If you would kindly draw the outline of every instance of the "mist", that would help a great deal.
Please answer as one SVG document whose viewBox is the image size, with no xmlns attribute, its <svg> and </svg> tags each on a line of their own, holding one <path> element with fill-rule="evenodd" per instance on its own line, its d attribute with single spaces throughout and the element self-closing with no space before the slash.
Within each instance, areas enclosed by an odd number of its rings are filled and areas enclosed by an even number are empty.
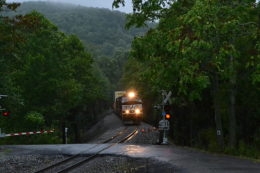
<svg viewBox="0 0 260 173">
<path fill-rule="evenodd" d="M 113 9 L 112 6 L 113 0 L 7 0 L 7 2 L 18 2 L 35 1 L 40 1 L 55 2 L 68 3 L 76 5 L 80 5 L 89 7 L 106 8 L 112 10 L 118 10 L 122 12 L 128 13 L 132 12 L 132 7 L 131 0 L 126 0 L 126 2 L 125 7 L 121 7 L 117 9 Z"/>
</svg>

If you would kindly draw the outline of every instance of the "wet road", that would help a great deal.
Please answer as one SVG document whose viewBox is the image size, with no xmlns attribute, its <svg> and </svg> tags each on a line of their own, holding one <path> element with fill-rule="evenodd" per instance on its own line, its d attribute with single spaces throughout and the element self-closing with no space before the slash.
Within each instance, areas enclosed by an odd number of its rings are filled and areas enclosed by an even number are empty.
<svg viewBox="0 0 260 173">
<path fill-rule="evenodd" d="M 110 156 L 114 156 L 123 158 L 128 157 L 138 160 L 139 159 L 149 160 L 153 159 L 159 162 L 150 162 L 155 167 L 153 171 L 145 169 L 145 172 L 169 172 L 192 173 L 219 173 L 260 173 L 260 162 L 256 163 L 252 161 L 228 156 L 210 154 L 187 148 L 170 145 L 153 145 L 157 136 L 157 132 L 153 131 L 150 125 L 143 123 L 139 127 L 139 133 L 132 139 L 126 143 L 115 145 L 101 152 L 101 155 L 108 160 L 114 159 Z M 0 146 L 0 156 L 9 155 L 7 156 L 18 155 L 49 155 L 74 155 L 80 153 L 83 155 L 88 155 L 106 148 L 109 144 L 99 144 L 105 139 L 110 136 L 112 136 L 119 132 L 125 128 L 119 118 L 112 114 L 110 114 L 102 121 L 93 128 L 95 131 L 101 127 L 102 129 L 97 136 L 89 140 L 88 139 L 89 144 L 45 145 L 24 145 L 4 146 Z M 163 163 L 171 164 L 171 168 L 168 166 L 162 168 Z M 127 164 L 128 160 L 122 161 L 119 160 L 118 165 L 122 163 Z M 138 126 L 127 126 L 130 130 L 135 128 Z M 100 157 L 96 163 L 102 163 L 102 157 Z M 109 162 L 108 167 L 112 164 Z M 3 151 L 9 151 L 7 152 L 1 152 Z M 118 170 L 118 167 L 114 168 Z"/>
<path fill-rule="evenodd" d="M 105 155 L 128 156 L 134 158 L 151 158 L 171 164 L 174 168 L 174 172 L 191 172 L 195 173 L 210 172 L 222 172 L 227 173 L 233 172 L 238 173 L 247 172 L 260 173 L 260 163 L 254 163 L 253 161 L 241 159 L 229 156 L 214 155 L 201 152 L 190 149 L 175 146 L 171 145 L 167 146 L 151 145 L 136 145 L 120 144 L 112 147 L 104 151 L 100 154 Z M 73 155 L 79 153 L 79 152 L 86 155 L 93 153 L 99 150 L 108 146 L 110 144 L 104 144 L 94 147 L 95 144 L 68 144 L 66 145 L 31 145 L 9 146 L 5 146 L 5 148 L 9 148 L 11 150 L 23 151 L 23 154 L 32 154 L 34 153 L 46 155 L 52 154 L 63 155 Z"/>
</svg>

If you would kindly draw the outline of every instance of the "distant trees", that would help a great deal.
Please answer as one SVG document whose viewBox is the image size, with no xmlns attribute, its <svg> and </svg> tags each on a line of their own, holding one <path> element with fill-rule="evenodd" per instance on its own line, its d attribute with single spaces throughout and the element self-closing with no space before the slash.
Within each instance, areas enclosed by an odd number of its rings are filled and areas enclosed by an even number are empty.
<svg viewBox="0 0 260 173">
<path fill-rule="evenodd" d="M 259 46 L 260 26 L 259 11 L 259 4 L 254 1 L 213 1 L 201 0 L 169 1 L 165 0 L 147 1 L 133 1 L 134 7 L 134 13 L 128 16 L 128 26 L 141 26 L 148 20 L 160 20 L 159 26 L 151 30 L 143 37 L 136 38 L 132 44 L 131 57 L 127 65 L 123 80 L 126 85 L 135 86 L 144 92 L 144 97 L 150 101 L 153 96 L 144 91 L 148 88 L 155 93 L 159 90 L 164 89 L 174 91 L 174 104 L 176 116 L 172 123 L 174 136 L 176 143 L 198 146 L 216 150 L 225 146 L 225 151 L 257 156 L 251 149 L 260 144 L 259 127 L 254 123 L 259 121 L 260 109 L 254 104 L 260 100 L 259 89 L 259 65 L 260 61 Z M 115 1 L 115 5 L 123 1 Z M 226 147 L 227 142 L 231 148 Z"/>
<path fill-rule="evenodd" d="M 126 19 L 125 18 L 125 14 L 118 11 L 111 11 L 107 9 L 91 8 L 80 6 L 75 6 L 70 4 L 66 4 L 49 2 L 25 2 L 16 10 L 18 14 L 23 14 L 31 12 L 32 10 L 36 10 L 43 14 L 61 30 L 66 33 L 70 34 L 74 34 L 78 36 L 83 42 L 91 53 L 94 53 L 99 56 L 105 56 L 112 57 L 117 51 L 117 49 L 121 49 L 125 50 L 130 48 L 132 39 L 137 35 L 144 34 L 147 30 L 146 28 L 142 28 L 127 30 L 124 27 Z M 93 49 L 89 49 L 89 45 L 95 48 Z"/>
<path fill-rule="evenodd" d="M 79 132 L 76 128 L 80 126 L 82 127 L 86 126 L 94 121 L 97 110 L 102 111 L 99 107 L 101 103 L 108 102 L 109 97 L 107 90 L 109 84 L 99 71 L 93 68 L 93 59 L 90 54 L 86 51 L 81 41 L 74 35 L 66 35 L 58 30 L 59 29 L 43 16 L 35 11 L 25 15 L 21 15 L 11 18 L 2 16 L 1 11 L 6 8 L 15 9 L 18 5 L 5 3 L 5 1 L 1 1 L 0 5 L 0 75 L 0 92 L 9 95 L 7 107 L 12 111 L 12 116 L 8 117 L 1 117 L 0 122 L 0 127 L 5 129 L 5 132 L 11 132 L 25 130 L 33 130 L 52 127 L 58 129 L 65 126 L 73 128 L 74 136 L 78 136 Z M 107 107 L 104 104 L 103 108 Z"/>
<path fill-rule="evenodd" d="M 78 36 L 83 43 L 88 52 L 92 53 L 94 61 L 100 69 L 107 81 L 110 82 L 110 95 L 112 101 L 112 94 L 115 88 L 121 89 L 118 82 L 122 74 L 124 64 L 127 58 L 126 56 L 131 46 L 131 42 L 135 36 L 143 35 L 148 29 L 146 28 L 132 28 L 126 31 L 125 26 L 126 18 L 125 14 L 118 11 L 111 11 L 107 9 L 90 8 L 59 3 L 45 2 L 25 2 L 18 8 L 16 13 L 7 13 L 8 15 L 21 14 L 25 14 L 30 12 L 34 9 L 38 11 L 44 15 L 64 32 L 70 34 L 74 34 Z"/>
</svg>

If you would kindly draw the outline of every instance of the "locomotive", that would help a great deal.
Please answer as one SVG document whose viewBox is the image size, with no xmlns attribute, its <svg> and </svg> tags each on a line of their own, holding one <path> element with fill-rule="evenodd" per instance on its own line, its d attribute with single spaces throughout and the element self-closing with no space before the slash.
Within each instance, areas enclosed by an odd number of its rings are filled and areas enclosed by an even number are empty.
<svg viewBox="0 0 260 173">
<path fill-rule="evenodd" d="M 143 116 L 142 100 L 140 98 L 136 93 L 132 91 L 128 92 L 122 91 L 116 91 L 115 94 L 114 110 L 117 115 L 121 118 L 124 124 L 126 124 L 126 122 L 132 122 L 135 124 L 140 124 L 141 121 Z"/>
</svg>

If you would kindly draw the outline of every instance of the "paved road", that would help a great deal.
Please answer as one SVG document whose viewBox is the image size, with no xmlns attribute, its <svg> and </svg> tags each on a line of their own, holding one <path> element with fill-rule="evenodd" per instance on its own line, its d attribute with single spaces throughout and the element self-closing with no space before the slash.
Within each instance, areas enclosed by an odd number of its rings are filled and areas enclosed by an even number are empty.
<svg viewBox="0 0 260 173">
<path fill-rule="evenodd" d="M 161 161 L 170 163 L 173 167 L 175 171 L 174 172 L 185 172 L 200 173 L 207 172 L 240 173 L 245 172 L 260 173 L 260 163 L 255 163 L 251 161 L 228 156 L 214 155 L 201 152 L 190 149 L 179 147 L 171 145 L 167 146 L 151 145 L 134 145 L 120 144 L 102 152 L 103 155 L 107 155 L 128 156 L 134 158 L 152 158 Z M 89 154 L 101 149 L 105 147 L 110 144 L 102 144 L 95 148 L 92 147 L 96 144 L 69 144 L 67 145 L 30 145 L 8 146 L 4 146 L 4 148 L 8 148 L 15 151 L 22 151 L 23 154 L 62 154 L 67 154 L 71 155 L 76 154 L 80 152 L 85 154 Z"/>
<path fill-rule="evenodd" d="M 102 152 L 101 154 L 107 156 L 124 156 L 134 158 L 152 159 L 158 161 L 158 163 L 152 162 L 159 169 L 162 162 L 170 164 L 173 171 L 164 170 L 168 172 L 193 173 L 233 173 L 260 173 L 260 162 L 256 163 L 252 161 L 228 156 L 210 154 L 187 148 L 170 145 L 164 146 L 151 144 L 155 141 L 149 139 L 156 137 L 156 133 L 152 131 L 141 132 L 141 128 L 146 130 L 152 126 L 142 123 L 139 127 L 140 130 L 137 136 L 131 141 L 126 144 L 122 144 L 116 145 Z M 87 144 L 47 145 L 26 145 L 4 146 L 0 146 L 0 155 L 33 155 L 37 154 L 44 155 L 73 155 L 78 153 L 87 154 L 91 154 L 111 144 L 104 144 L 93 147 L 98 143 L 109 136 L 117 133 L 124 128 L 118 117 L 110 113 L 102 122 L 98 124 L 91 130 L 95 129 L 104 128 L 98 135 L 98 137 L 94 138 Z M 152 169 L 156 171 L 145 171 L 148 172 L 158 172 L 158 169 Z M 1 151 L 8 151 L 3 154 Z M 96 163 L 102 163 L 102 160 Z M 165 169 L 169 169 L 169 167 L 165 167 Z M 133 126 L 129 127 L 133 129 Z"/>
</svg>

